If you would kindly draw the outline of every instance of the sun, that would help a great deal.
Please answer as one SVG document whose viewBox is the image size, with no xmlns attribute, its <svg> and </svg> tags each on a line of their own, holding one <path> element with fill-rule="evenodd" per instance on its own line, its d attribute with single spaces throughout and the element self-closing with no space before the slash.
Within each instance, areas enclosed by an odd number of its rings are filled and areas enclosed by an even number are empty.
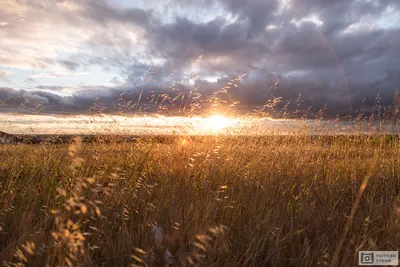
<svg viewBox="0 0 400 267">
<path fill-rule="evenodd" d="M 219 131 L 232 125 L 236 122 L 236 120 L 231 118 L 228 118 L 224 116 L 220 115 L 214 115 L 210 117 L 204 119 L 205 127 L 208 129 L 212 131 Z"/>
</svg>

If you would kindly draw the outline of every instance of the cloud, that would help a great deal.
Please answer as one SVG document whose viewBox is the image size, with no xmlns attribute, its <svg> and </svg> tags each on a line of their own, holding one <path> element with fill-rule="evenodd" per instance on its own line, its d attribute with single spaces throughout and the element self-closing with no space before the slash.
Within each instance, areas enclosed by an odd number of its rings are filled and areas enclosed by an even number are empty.
<svg viewBox="0 0 400 267">
<path fill-rule="evenodd" d="M 37 91 L 16 90 L 9 88 L 0 88 L 0 99 L 8 99 L 5 104 L 1 105 L 3 109 L 19 108 L 22 106 L 34 108 L 37 104 L 42 104 L 40 113 L 65 114 L 82 114 L 90 112 L 115 113 L 131 115 L 140 112 L 151 112 L 173 114 L 186 114 L 189 110 L 193 110 L 194 114 L 201 114 L 205 109 L 209 108 L 215 92 L 225 88 L 229 94 L 229 99 L 224 93 L 216 94 L 220 101 L 227 101 L 228 105 L 237 102 L 232 110 L 239 114 L 246 114 L 266 104 L 271 98 L 271 89 L 274 85 L 273 97 L 283 99 L 276 104 L 276 110 L 272 113 L 276 116 L 284 105 L 290 113 L 298 109 L 298 97 L 302 99 L 301 109 L 305 110 L 309 108 L 315 114 L 327 104 L 327 115 L 331 117 L 348 115 L 351 106 L 354 111 L 360 108 L 363 102 L 368 110 L 372 110 L 378 95 L 382 106 L 395 106 L 395 85 L 400 82 L 400 73 L 392 72 L 386 74 L 382 79 L 370 84 L 350 83 L 348 93 L 342 90 L 341 79 L 333 83 L 325 77 L 321 76 L 313 80 L 291 76 L 284 76 L 261 72 L 254 73 L 232 83 L 235 76 L 230 76 L 211 82 L 201 78 L 195 81 L 192 85 L 177 83 L 161 86 L 154 84 L 139 86 L 121 84 L 113 87 L 83 86 L 74 89 L 74 94 L 70 96 L 60 96 L 59 93 L 69 89 L 68 87 L 58 86 L 36 86 Z"/>
<path fill-rule="evenodd" d="M 10 82 L 9 78 L 12 74 L 12 72 L 3 70 L 0 70 L 0 82 L 4 82 L 8 83 Z"/>
<path fill-rule="evenodd" d="M 40 98 L 49 98 L 38 93 L 45 92 L 56 95 L 69 89 L 54 78 L 54 84 L 32 88 L 34 99 L 28 94 L 29 101 L 22 96 L 28 104 L 41 101 L 53 112 L 59 108 L 71 112 L 86 112 L 98 96 L 109 109 L 123 91 L 131 102 L 144 89 L 144 94 L 150 98 L 152 91 L 165 91 L 165 83 L 179 85 L 186 94 L 197 86 L 201 95 L 208 96 L 211 91 L 225 86 L 229 79 L 245 72 L 248 74 L 238 86 L 229 90 L 241 103 L 240 108 L 249 111 L 268 100 L 271 86 L 279 80 L 279 89 L 276 93 L 286 101 L 295 101 L 300 93 L 308 106 L 312 105 L 316 111 L 328 103 L 329 112 L 333 115 L 337 113 L 344 114 L 360 104 L 364 97 L 370 99 L 367 105 L 372 105 L 377 93 L 382 97 L 382 103 L 391 105 L 395 88 L 400 87 L 400 67 L 398 63 L 400 42 L 400 2 L 396 0 L 361 1 L 355 0 L 326 1 L 322 0 L 274 0 L 270 1 L 256 0 L 241 1 L 235 0 L 175 0 L 147 2 L 141 1 L 125 4 L 115 0 L 83 1 L 74 0 L 54 1 L 46 0 L 36 1 L 20 0 L 7 2 L 0 12 L 0 16 L 5 23 L 0 24 L 0 38 L 5 41 L 0 48 L 0 65 L 24 69 L 35 69 L 37 74 L 29 76 L 38 80 L 46 78 L 75 77 L 85 73 L 94 81 L 94 73 L 90 74 L 90 69 L 95 68 L 119 78 L 111 80 L 106 86 L 79 86 L 71 96 L 61 96 L 57 104 Z M 194 82 L 190 81 L 193 72 L 203 78 Z M 197 65 L 193 63 L 200 55 L 204 55 Z M 7 81 L 8 77 L 0 73 L 0 80 Z"/>
<path fill-rule="evenodd" d="M 30 77 L 29 77 L 24 81 L 27 83 L 36 83 L 36 80 L 34 78 Z"/>
<path fill-rule="evenodd" d="M 25 92 L 23 95 L 23 97 L 27 103 L 32 105 L 47 104 L 49 103 L 49 101 L 46 97 L 42 97 L 38 95 Z"/>
<path fill-rule="evenodd" d="M 71 71 L 73 71 L 79 68 L 80 64 L 69 60 L 60 60 L 59 63 L 66 68 Z"/>
</svg>

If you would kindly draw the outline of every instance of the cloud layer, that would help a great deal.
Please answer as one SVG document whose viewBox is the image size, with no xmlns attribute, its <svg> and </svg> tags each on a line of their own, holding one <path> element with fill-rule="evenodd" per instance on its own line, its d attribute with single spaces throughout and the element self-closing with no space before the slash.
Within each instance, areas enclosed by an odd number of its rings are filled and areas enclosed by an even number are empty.
<svg viewBox="0 0 400 267">
<path fill-rule="evenodd" d="M 186 101 L 193 92 L 201 94 L 204 99 L 212 99 L 213 91 L 227 86 L 228 93 L 241 103 L 236 106 L 240 112 L 250 111 L 271 99 L 271 87 L 279 80 L 273 97 L 282 97 L 282 101 L 295 103 L 300 94 L 306 106 L 316 111 L 328 104 L 328 111 L 330 115 L 352 113 L 366 97 L 366 105 L 371 107 L 378 93 L 383 105 L 393 105 L 396 88 L 400 87 L 400 49 L 400 2 L 396 0 L 372 0 L 368 1 L 350 0 L 329 1 L 315 0 L 250 0 L 246 1 L 228 0 L 167 0 L 156 0 L 149 3 L 138 1 L 133 4 L 122 0 L 58 0 L 20 0 L 4 2 L 0 11 L 0 38 L 4 41 L 0 46 L 0 96 L 9 97 L 0 111 L 9 110 L 16 99 L 30 107 L 39 105 L 43 106 L 42 112 L 85 113 L 96 99 L 108 108 L 115 107 L 122 92 L 125 103 L 130 101 L 134 104 L 140 96 L 147 96 L 142 100 L 150 103 L 154 90 L 157 101 L 161 101 L 160 94 L 169 92 L 171 98 L 180 97 Z M 243 73 L 248 73 L 242 80 L 229 85 L 229 81 Z M 157 105 L 147 111 L 160 111 Z M 201 61 L 194 63 L 202 55 Z M 176 109 L 176 105 L 167 104 Z"/>
</svg>

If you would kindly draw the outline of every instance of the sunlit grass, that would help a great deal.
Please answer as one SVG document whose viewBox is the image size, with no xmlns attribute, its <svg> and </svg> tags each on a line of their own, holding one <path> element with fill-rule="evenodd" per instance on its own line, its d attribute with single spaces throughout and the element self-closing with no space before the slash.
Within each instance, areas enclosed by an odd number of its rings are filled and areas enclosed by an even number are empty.
<svg viewBox="0 0 400 267">
<path fill-rule="evenodd" d="M 330 264 L 350 216 L 356 196 L 365 177 L 369 178 L 339 253 L 339 264 L 344 267 L 357 265 L 358 250 L 398 250 L 400 243 L 397 236 L 400 232 L 398 202 L 400 178 L 400 142 L 397 136 L 357 137 L 295 136 L 236 137 L 222 136 L 207 137 L 145 138 L 132 143 L 82 144 L 79 138 L 71 145 L 9 145 L 0 147 L 0 258 L 7 264 L 22 262 L 28 266 L 63 266 L 67 264 L 82 266 L 126 266 L 130 264 L 153 266 L 171 265 L 176 266 L 313 266 Z"/>
</svg>

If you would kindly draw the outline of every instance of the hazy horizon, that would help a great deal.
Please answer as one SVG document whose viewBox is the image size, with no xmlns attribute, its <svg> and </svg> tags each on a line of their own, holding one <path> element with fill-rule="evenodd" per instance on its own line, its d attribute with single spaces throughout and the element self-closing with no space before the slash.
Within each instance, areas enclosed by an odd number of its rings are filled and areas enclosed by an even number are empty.
<svg viewBox="0 0 400 267">
<path fill-rule="evenodd" d="M 357 122 L 353 119 L 345 121 L 336 120 L 296 119 L 281 119 L 249 117 L 228 117 L 216 115 L 206 117 L 196 116 L 187 117 L 179 116 L 132 116 L 106 115 L 97 116 L 81 115 L 70 116 L 48 115 L 4 114 L 0 114 L 0 131 L 12 134 L 46 134 L 53 135 L 106 134 L 137 135 L 150 134 L 207 135 L 255 135 L 304 133 L 318 135 L 345 134 L 355 134 L 359 133 L 368 134 L 382 133 L 395 134 L 400 133 L 398 124 L 388 121 L 376 122 L 366 121 Z"/>
</svg>

